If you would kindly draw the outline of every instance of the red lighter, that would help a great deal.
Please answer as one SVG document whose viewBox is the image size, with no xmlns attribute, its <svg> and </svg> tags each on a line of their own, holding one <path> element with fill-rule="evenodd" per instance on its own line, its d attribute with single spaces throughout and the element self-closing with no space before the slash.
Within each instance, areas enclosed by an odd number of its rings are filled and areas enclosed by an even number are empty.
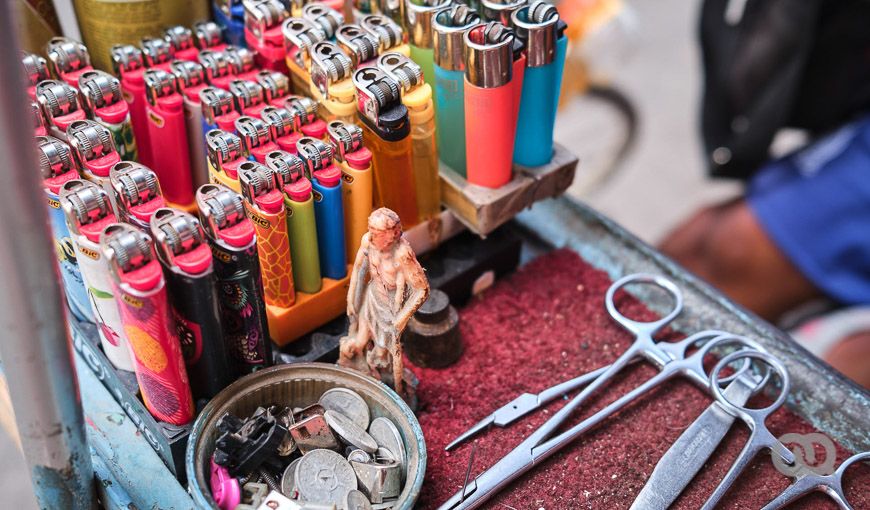
<svg viewBox="0 0 870 510">
<path fill-rule="evenodd" d="M 150 220 L 155 211 L 166 206 L 157 176 L 152 170 L 138 163 L 122 161 L 113 166 L 110 172 L 110 180 L 114 202 L 117 206 L 115 210 L 118 219 L 135 226 L 147 232 L 150 228 Z"/>
<path fill-rule="evenodd" d="M 122 94 L 129 107 L 132 126 L 137 148 L 137 159 L 147 166 L 152 164 L 150 149 L 150 143 L 145 106 L 146 101 L 145 96 L 144 74 L 146 70 L 144 56 L 141 50 L 132 45 L 117 45 L 112 47 L 111 54 L 115 74 L 119 76 L 121 83 Z"/>
<path fill-rule="evenodd" d="M 296 130 L 299 125 L 298 113 L 284 108 L 277 108 L 273 106 L 269 106 L 262 111 L 261 118 L 266 124 L 269 130 L 271 139 L 277 144 L 280 149 L 291 154 L 297 154 L 296 143 L 303 135 Z"/>
<path fill-rule="evenodd" d="M 279 150 L 279 146 L 271 139 L 269 127 L 264 121 L 259 118 L 248 116 L 242 116 L 236 120 L 235 124 L 238 134 L 242 141 L 244 148 L 248 155 L 260 163 L 265 165 L 265 158 L 268 153 Z"/>
<path fill-rule="evenodd" d="M 257 75 L 257 83 L 263 88 L 266 102 L 275 107 L 283 107 L 284 103 L 291 95 L 291 87 L 290 80 L 286 74 L 276 71 L 262 70 Z"/>
<path fill-rule="evenodd" d="M 183 60 L 197 62 L 199 50 L 195 45 L 192 31 L 184 26 L 178 25 L 167 28 L 164 32 L 165 39 L 173 49 L 174 57 L 179 60 Z"/>
<path fill-rule="evenodd" d="M 229 83 L 236 78 L 234 68 L 231 63 L 229 55 L 224 51 L 206 49 L 200 51 L 198 60 L 205 70 L 207 81 L 213 86 L 225 90 L 229 90 Z"/>
<path fill-rule="evenodd" d="M 51 135 L 64 141 L 68 141 L 66 130 L 74 121 L 86 119 L 86 113 L 80 102 L 77 90 L 65 82 L 53 80 L 45 80 L 36 85 L 36 98 L 46 122 L 47 129 Z"/>
<path fill-rule="evenodd" d="M 40 82 L 51 78 L 45 59 L 38 55 L 33 53 L 23 52 L 21 62 L 24 69 L 27 80 L 28 88 L 28 95 L 32 101 L 36 99 L 35 90 L 36 85 Z"/>
<path fill-rule="evenodd" d="M 208 49 L 215 51 L 222 51 L 226 49 L 226 44 L 223 39 L 223 35 L 221 27 L 213 21 L 208 20 L 206 21 L 199 21 L 193 24 L 192 30 L 195 44 L 200 51 Z"/>
<path fill-rule="evenodd" d="M 234 98 L 236 109 L 241 115 L 246 115 L 255 117 L 259 117 L 263 109 L 270 104 L 266 103 L 265 93 L 262 87 L 254 81 L 249 81 L 237 79 L 230 83 L 230 91 Z"/>
<path fill-rule="evenodd" d="M 327 134 L 328 127 L 325 121 L 318 116 L 318 112 L 319 104 L 309 97 L 293 96 L 284 103 L 285 108 L 295 114 L 295 118 L 297 122 L 297 130 L 304 135 L 318 139 L 324 139 Z"/>
<path fill-rule="evenodd" d="M 228 45 L 225 51 L 233 72 L 237 77 L 237 79 L 252 81 L 256 81 L 256 76 L 259 70 L 256 66 L 255 54 L 249 49 L 236 46 Z"/>
<path fill-rule="evenodd" d="M 90 57 L 87 48 L 81 43 L 77 41 L 63 37 L 53 37 L 47 44 L 45 50 L 55 76 L 72 86 L 77 87 L 79 77 L 83 73 L 93 69 L 90 62 Z"/>
<path fill-rule="evenodd" d="M 285 60 L 286 52 L 283 44 L 282 23 L 289 15 L 283 4 L 278 0 L 245 0 L 244 4 L 245 16 L 245 39 L 249 47 L 256 51 L 256 61 L 261 68 L 288 73 L 287 65 Z"/>
<path fill-rule="evenodd" d="M 213 87 L 207 87 L 200 91 L 200 99 L 202 108 L 204 125 L 202 131 L 207 132 L 213 129 L 219 129 L 230 132 L 235 132 L 235 127 L 234 122 L 240 115 L 235 108 L 233 95 L 224 89 Z"/>
</svg>

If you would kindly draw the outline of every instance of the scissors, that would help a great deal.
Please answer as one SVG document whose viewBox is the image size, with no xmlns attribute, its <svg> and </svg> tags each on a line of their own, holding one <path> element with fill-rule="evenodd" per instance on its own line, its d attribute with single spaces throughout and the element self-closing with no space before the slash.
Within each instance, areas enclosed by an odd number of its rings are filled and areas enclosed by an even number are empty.
<svg viewBox="0 0 870 510">
<path fill-rule="evenodd" d="M 822 491 L 835 501 L 842 510 L 853 510 L 846 500 L 842 485 L 843 476 L 847 469 L 852 465 L 860 461 L 870 461 L 870 451 L 853 455 L 845 460 L 834 473 L 827 475 L 820 475 L 804 469 L 794 480 L 796 481 L 761 510 L 777 510 L 814 491 Z"/>
<path fill-rule="evenodd" d="M 612 318 L 635 335 L 635 341 L 616 361 L 591 382 L 549 420 L 489 469 L 467 484 L 467 488 L 455 494 L 441 506 L 442 510 L 468 509 L 477 508 L 511 482 L 584 433 L 650 390 L 678 375 L 682 375 L 704 388 L 708 388 L 710 380 L 703 367 L 704 357 L 716 346 L 736 344 L 760 351 L 764 348 L 750 339 L 717 331 L 701 332 L 674 343 L 656 343 L 651 337 L 676 317 L 682 309 L 682 295 L 673 283 L 662 277 L 645 274 L 628 275 L 613 283 L 606 294 L 606 307 Z M 660 372 L 601 410 L 560 434 L 551 437 L 569 416 L 597 390 L 605 385 L 627 365 L 636 358 L 646 359 L 658 367 Z M 618 311 L 614 302 L 614 295 L 621 288 L 632 283 L 643 283 L 655 285 L 670 293 L 674 300 L 674 309 L 662 318 L 651 322 L 636 321 L 628 318 Z M 688 351 L 696 347 L 700 347 L 690 355 Z M 738 374 L 729 375 L 732 381 Z M 728 382 L 727 377 L 720 382 Z"/>
</svg>

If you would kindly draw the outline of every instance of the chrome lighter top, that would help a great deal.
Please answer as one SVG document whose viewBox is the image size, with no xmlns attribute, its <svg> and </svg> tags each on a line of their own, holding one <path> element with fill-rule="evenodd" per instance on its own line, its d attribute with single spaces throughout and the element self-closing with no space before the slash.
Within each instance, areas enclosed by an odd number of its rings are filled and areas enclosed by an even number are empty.
<svg viewBox="0 0 870 510">
<path fill-rule="evenodd" d="M 273 173 L 265 166 L 256 162 L 246 161 L 239 166 L 239 178 L 242 194 L 249 203 L 254 204 L 256 198 L 276 189 L 277 185 Z"/>
<path fill-rule="evenodd" d="M 400 87 L 398 83 L 380 68 L 364 68 L 356 71 L 352 77 L 358 93 L 358 108 L 363 115 L 376 125 L 380 125 L 380 112 L 400 101 Z"/>
<path fill-rule="evenodd" d="M 196 195 L 196 202 L 202 220 L 202 226 L 206 234 L 214 240 L 220 240 L 219 231 L 244 221 L 246 217 L 242 197 L 230 189 L 218 184 L 205 184 L 198 189 Z"/>
<path fill-rule="evenodd" d="M 270 106 L 263 109 L 261 113 L 261 117 L 263 121 L 268 127 L 272 139 L 274 140 L 287 135 L 297 130 L 300 125 L 299 113 L 285 108 L 279 108 Z"/>
<path fill-rule="evenodd" d="M 327 34 L 317 25 L 308 19 L 302 18 L 288 18 L 282 26 L 282 32 L 284 40 L 284 46 L 288 55 L 292 55 L 293 61 L 302 68 L 307 69 L 310 61 L 309 54 L 310 49 L 314 44 L 327 39 Z"/>
<path fill-rule="evenodd" d="M 175 86 L 177 91 L 182 91 L 190 87 L 195 87 L 206 83 L 206 73 L 204 67 L 198 63 L 186 60 L 176 60 L 171 63 L 170 69 L 175 79 Z"/>
<path fill-rule="evenodd" d="M 255 38 L 262 42 L 266 31 L 271 28 L 280 24 L 289 16 L 289 12 L 285 9 L 285 5 L 281 2 L 277 0 L 243 0 L 245 27 Z"/>
<path fill-rule="evenodd" d="M 155 37 L 143 37 L 140 42 L 143 57 L 146 65 L 150 67 L 171 61 L 174 57 L 175 50 L 172 46 L 166 39 Z"/>
<path fill-rule="evenodd" d="M 302 137 L 297 143 L 297 148 L 299 157 L 305 166 L 306 175 L 310 178 L 312 173 L 330 166 L 334 155 L 334 149 L 332 145 L 321 140 L 310 137 Z"/>
<path fill-rule="evenodd" d="M 404 32 L 401 27 L 389 17 L 382 14 L 370 14 L 363 17 L 359 25 L 365 30 L 377 38 L 380 53 L 386 52 L 395 47 L 404 43 Z"/>
<path fill-rule="evenodd" d="M 337 161 L 345 161 L 345 155 L 357 151 L 363 147 L 363 132 L 361 127 L 354 124 L 345 123 L 337 120 L 328 123 L 328 133 L 330 141 L 334 148 L 334 156 Z"/>
<path fill-rule="evenodd" d="M 229 45 L 226 48 L 225 53 L 228 59 L 231 68 L 234 74 L 241 74 L 253 70 L 256 65 L 254 53 L 247 48 L 237 46 Z"/>
<path fill-rule="evenodd" d="M 88 120 L 80 120 L 72 123 L 69 127 L 67 132 L 70 144 L 73 150 L 75 157 L 80 165 L 84 167 L 86 163 L 92 160 L 106 155 L 116 151 L 116 147 L 111 132 L 104 126 L 94 121 Z"/>
<path fill-rule="evenodd" d="M 241 139 L 246 152 L 250 153 L 252 149 L 256 148 L 271 141 L 270 130 L 268 125 L 261 119 L 249 116 L 242 116 L 235 120 L 235 126 Z"/>
<path fill-rule="evenodd" d="M 145 67 L 144 55 L 140 49 L 133 45 L 129 44 L 123 45 L 113 45 L 110 51 L 111 58 L 115 74 L 120 76 L 124 73 Z"/>
<path fill-rule="evenodd" d="M 265 160 L 266 166 L 274 173 L 278 185 L 282 186 L 293 183 L 302 178 L 306 177 L 305 172 L 305 165 L 300 157 L 289 153 L 285 151 L 273 151 L 267 155 Z"/>
<path fill-rule="evenodd" d="M 405 0 L 404 4 L 406 21 L 406 25 L 409 32 L 409 43 L 420 48 L 432 48 L 434 44 L 434 39 L 432 22 L 436 13 L 450 5 L 451 0 Z"/>
<path fill-rule="evenodd" d="M 80 42 L 64 37 L 52 37 L 46 45 L 45 52 L 56 76 L 73 71 L 85 68 L 91 65 L 90 58 L 87 48 Z"/>
<path fill-rule="evenodd" d="M 209 49 L 199 51 L 198 60 L 205 70 L 208 81 L 233 74 L 235 73 L 228 54 L 223 51 L 216 51 Z"/>
<path fill-rule="evenodd" d="M 453 71 L 461 71 L 465 69 L 464 40 L 464 33 L 480 23 L 480 17 L 475 11 L 463 4 L 455 4 L 448 8 L 437 12 L 433 20 L 434 40 L 434 63 L 443 69 Z"/>
<path fill-rule="evenodd" d="M 319 103 L 310 98 L 303 96 L 292 96 L 285 103 L 285 107 L 296 115 L 300 126 L 309 124 L 317 120 L 317 115 L 319 107 Z"/>
<path fill-rule="evenodd" d="M 423 71 L 421 67 L 408 57 L 398 52 L 391 52 L 381 56 L 378 60 L 377 64 L 378 68 L 384 71 L 397 82 L 401 87 L 403 92 L 409 92 L 413 90 L 424 83 Z"/>
<path fill-rule="evenodd" d="M 335 36 L 336 31 L 340 25 L 344 24 L 344 18 L 343 14 L 319 2 L 312 2 L 303 7 L 302 12 L 302 17 L 310 21 L 322 29 L 327 36 L 327 38 L 331 38 Z"/>
<path fill-rule="evenodd" d="M 39 165 L 43 179 L 48 179 L 63 175 L 72 170 L 78 171 L 78 166 L 68 145 L 56 138 L 51 136 L 40 136 L 36 137 Z"/>
<path fill-rule="evenodd" d="M 320 41 L 310 49 L 311 61 L 311 80 L 324 97 L 329 98 L 328 86 L 350 77 L 353 66 L 351 58 L 335 43 L 328 41 Z"/>
<path fill-rule="evenodd" d="M 354 68 L 361 63 L 366 62 L 376 57 L 379 51 L 380 42 L 377 36 L 366 31 L 361 26 L 354 24 L 344 24 L 336 31 L 336 39 L 339 45 L 352 59 Z"/>
<path fill-rule="evenodd" d="M 164 32 L 164 37 L 173 49 L 173 52 L 176 52 L 186 50 L 195 47 L 194 40 L 194 36 L 192 30 L 182 25 L 178 25 L 167 28 Z"/>
<path fill-rule="evenodd" d="M 200 99 L 202 107 L 203 117 L 208 124 L 215 125 L 217 117 L 227 114 L 235 110 L 234 100 L 233 95 L 225 90 L 215 87 L 207 87 L 200 91 Z"/>
<path fill-rule="evenodd" d="M 188 252 L 201 245 L 205 242 L 205 236 L 198 220 L 191 214 L 175 209 L 164 207 L 155 211 L 150 220 L 150 229 L 155 239 L 155 244 L 161 257 L 169 264 L 174 264 L 173 260 L 175 256 Z"/>
<path fill-rule="evenodd" d="M 40 128 L 45 128 L 45 119 L 43 115 L 37 102 L 31 101 L 30 104 L 30 110 L 32 118 L 33 125 L 37 130 Z"/>
<path fill-rule="evenodd" d="M 290 80 L 287 75 L 277 71 L 261 70 L 256 76 L 257 83 L 263 88 L 265 95 L 265 100 L 268 102 L 281 98 L 290 94 Z"/>
<path fill-rule="evenodd" d="M 512 13 L 512 19 L 517 38 L 523 42 L 527 60 L 525 64 L 529 67 L 542 67 L 554 61 L 556 50 L 556 41 L 560 36 L 563 24 L 560 20 L 559 14 L 555 6 L 542 0 L 535 0 L 534 2 Z"/>
<path fill-rule="evenodd" d="M 115 104 L 122 100 L 121 86 L 119 80 L 113 76 L 103 71 L 95 70 L 84 72 L 79 78 L 78 83 L 86 107 L 92 114 L 96 109 Z"/>
<path fill-rule="evenodd" d="M 78 93 L 75 88 L 64 82 L 55 80 L 45 80 L 37 84 L 35 91 L 36 98 L 44 114 L 49 121 L 56 117 L 66 115 L 76 111 L 80 109 Z"/>
<path fill-rule="evenodd" d="M 126 223 L 115 223 L 106 227 L 101 235 L 100 240 L 101 249 L 108 262 L 114 279 L 120 283 L 124 274 L 144 266 L 154 260 L 156 256 L 151 238 L 144 232 Z"/>
<path fill-rule="evenodd" d="M 205 134 L 209 160 L 216 169 L 223 171 L 223 165 L 224 163 L 246 157 L 243 144 L 240 138 L 234 134 L 220 130 L 214 129 Z"/>
<path fill-rule="evenodd" d="M 237 110 L 241 113 L 248 108 L 259 105 L 265 102 L 265 93 L 262 87 L 255 82 L 246 80 L 233 80 L 228 87 L 234 98 Z"/>
<path fill-rule="evenodd" d="M 527 4 L 527 0 L 481 0 L 481 13 L 485 21 L 496 21 L 508 27 L 513 27 L 512 14 Z"/>
<path fill-rule="evenodd" d="M 511 81 L 512 73 L 514 37 L 513 31 L 497 21 L 475 26 L 464 34 L 465 49 L 466 78 L 471 85 L 484 88 L 493 88 L 505 85 Z"/>
<path fill-rule="evenodd" d="M 22 52 L 22 57 L 21 62 L 24 68 L 26 77 L 30 85 L 34 86 L 39 82 L 45 80 L 50 79 L 50 75 L 46 60 L 39 55 L 27 52 Z"/>
<path fill-rule="evenodd" d="M 221 27 L 213 21 L 200 21 L 193 24 L 192 30 L 195 45 L 201 50 L 217 46 L 223 43 L 223 35 Z"/>
<path fill-rule="evenodd" d="M 173 74 L 159 69 L 150 69 L 144 72 L 145 94 L 148 101 L 152 106 L 156 105 L 159 98 L 166 97 L 171 95 L 177 92 L 175 77 Z"/>
<path fill-rule="evenodd" d="M 64 183 L 60 191 L 60 203 L 71 231 L 75 234 L 79 234 L 82 226 L 90 224 L 100 220 L 112 213 L 112 207 L 107 193 L 103 188 L 92 182 L 81 179 L 76 179 Z"/>
<path fill-rule="evenodd" d="M 162 195 L 158 179 L 155 173 L 146 166 L 134 162 L 122 161 L 114 165 L 110 172 L 110 181 L 115 194 L 116 202 L 119 208 L 125 213 L 133 206 L 146 203 Z"/>
</svg>

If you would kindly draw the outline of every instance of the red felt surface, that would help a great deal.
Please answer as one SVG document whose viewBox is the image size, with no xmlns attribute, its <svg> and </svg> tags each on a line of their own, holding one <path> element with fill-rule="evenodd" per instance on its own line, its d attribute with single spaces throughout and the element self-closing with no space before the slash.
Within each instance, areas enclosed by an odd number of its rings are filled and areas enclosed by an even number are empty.
<svg viewBox="0 0 870 510">
<path fill-rule="evenodd" d="M 603 307 L 605 291 L 611 283 L 606 274 L 592 268 L 571 251 L 557 251 L 533 261 L 460 311 L 465 352 L 457 364 L 442 370 L 413 368 L 420 380 L 418 416 L 429 447 L 427 477 L 418 507 L 433 508 L 461 489 L 472 446 L 468 443 L 447 454 L 443 446 L 491 411 L 524 392 L 538 392 L 550 386 L 611 362 L 631 343 L 631 336 L 611 320 Z M 540 509 L 628 508 L 646 481 L 661 456 L 712 400 L 686 380 L 677 380 L 659 388 L 535 468 L 490 502 L 488 508 Z M 767 453 L 758 456 L 718 507 L 731 509 L 760 508 L 792 482 L 775 470 Z M 565 402 L 557 400 L 544 410 L 532 414 L 504 429 L 493 427 L 478 438 L 472 476 L 486 469 L 551 416 Z M 746 427 L 737 422 L 716 453 L 677 502 L 675 508 L 699 508 L 740 452 L 748 436 Z M 579 414 L 587 416 L 656 372 L 653 367 L 637 363 Z M 846 490 L 855 508 L 870 508 L 870 467 L 863 465 L 848 470 Z M 787 432 L 809 433 L 813 427 L 795 415 L 782 408 L 767 423 L 777 437 Z M 620 309 L 630 317 L 650 319 L 656 316 L 626 294 L 617 298 Z M 836 509 L 836 505 L 818 492 L 801 500 L 791 508 Z M 838 447 L 838 462 L 849 454 Z"/>
</svg>

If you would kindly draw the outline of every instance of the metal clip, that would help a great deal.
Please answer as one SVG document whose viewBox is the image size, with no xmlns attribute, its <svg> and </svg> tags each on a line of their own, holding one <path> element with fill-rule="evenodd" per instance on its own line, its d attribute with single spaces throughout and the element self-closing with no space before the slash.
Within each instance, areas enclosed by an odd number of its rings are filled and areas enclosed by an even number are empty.
<svg viewBox="0 0 870 510">
<path fill-rule="evenodd" d="M 363 132 L 361 128 L 354 124 L 348 124 L 341 121 L 333 121 L 329 123 L 327 128 L 331 143 L 334 148 L 334 158 L 339 161 L 344 161 L 346 155 L 357 151 L 363 147 Z"/>
<path fill-rule="evenodd" d="M 242 196 L 223 186 L 214 184 L 208 184 L 200 187 L 196 195 L 196 202 L 201 215 L 205 221 L 203 227 L 206 233 L 213 239 L 218 239 L 220 231 L 237 224 L 246 218 Z"/>
<path fill-rule="evenodd" d="M 279 187 L 294 183 L 299 180 L 306 177 L 304 169 L 304 162 L 297 156 L 284 151 L 274 151 L 267 155 L 265 161 L 266 165 L 275 175 Z"/>
<path fill-rule="evenodd" d="M 358 93 L 358 103 L 361 108 L 361 112 L 371 121 L 380 126 L 379 117 L 382 110 L 400 101 L 399 84 L 382 70 L 377 68 L 364 68 L 356 71 L 353 76 L 353 81 Z"/>
<path fill-rule="evenodd" d="M 165 38 L 145 37 L 141 39 L 140 43 L 144 60 L 147 66 L 150 67 L 171 61 L 174 57 L 174 49 Z"/>
<path fill-rule="evenodd" d="M 349 77 L 353 68 L 352 60 L 343 51 L 339 46 L 332 42 L 328 41 L 321 41 L 314 45 L 310 50 L 311 60 L 311 80 L 326 100 L 330 97 L 328 91 L 329 85 Z"/>
<path fill-rule="evenodd" d="M 207 87 L 200 91 L 200 98 L 202 106 L 203 116 L 207 123 L 215 126 L 217 117 L 224 115 L 234 110 L 234 99 L 232 94 L 222 89 L 215 87 Z"/>
<path fill-rule="evenodd" d="M 223 171 L 223 164 L 241 158 L 245 157 L 244 147 L 240 138 L 234 134 L 220 130 L 216 129 L 209 131 L 206 135 L 206 141 L 208 149 L 208 159 L 217 170 Z"/>
<path fill-rule="evenodd" d="M 144 57 L 142 51 L 134 45 L 127 44 L 125 45 L 116 45 L 112 46 L 110 53 L 114 71 L 119 77 L 124 73 L 145 67 Z"/>
<path fill-rule="evenodd" d="M 340 25 L 344 24 L 344 18 L 343 14 L 319 2 L 311 2 L 302 9 L 302 17 L 310 21 L 321 28 L 326 34 L 328 39 L 334 37 L 336 31 Z"/>
<path fill-rule="evenodd" d="M 120 283 L 124 274 L 144 266 L 156 259 L 153 243 L 150 237 L 142 231 L 128 224 L 122 223 L 117 223 L 106 227 L 101 236 L 101 247 L 108 261 L 111 272 L 116 280 Z"/>
<path fill-rule="evenodd" d="M 387 16 L 380 14 L 370 14 L 362 18 L 360 25 L 362 28 L 377 38 L 379 45 L 379 52 L 383 53 L 397 46 L 401 45 L 404 41 L 404 33 L 401 27 L 395 22 Z"/>
<path fill-rule="evenodd" d="M 87 48 L 81 43 L 77 41 L 63 37 L 53 37 L 48 42 L 45 49 L 46 54 L 53 67 L 56 76 L 91 66 L 90 57 Z"/>
<path fill-rule="evenodd" d="M 229 86 L 230 91 L 235 99 L 237 110 L 241 113 L 248 108 L 264 103 L 265 99 L 265 93 L 262 87 L 255 82 L 246 80 L 233 80 Z"/>
<path fill-rule="evenodd" d="M 282 32 L 284 39 L 284 44 L 285 50 L 288 55 L 292 55 L 296 64 L 303 68 L 307 68 L 310 60 L 309 53 L 311 47 L 318 42 L 326 40 L 327 36 L 325 32 L 315 24 L 309 20 L 304 18 L 288 18 L 282 26 Z M 294 50 L 297 50 L 294 55 Z"/>
<path fill-rule="evenodd" d="M 271 140 L 269 127 L 261 119 L 248 116 L 241 116 L 235 122 L 235 126 L 241 139 L 246 152 L 249 153 L 255 148 L 267 143 Z"/>
<path fill-rule="evenodd" d="M 290 93 L 290 79 L 284 74 L 277 71 L 261 70 L 256 76 L 257 83 L 263 88 L 265 95 L 265 101 L 270 102 L 276 99 L 286 96 Z"/>
<path fill-rule="evenodd" d="M 35 91 L 36 98 L 47 119 L 52 120 L 57 117 L 66 115 L 79 110 L 78 95 L 76 89 L 64 82 L 53 80 L 45 80 L 37 84 Z"/>
<path fill-rule="evenodd" d="M 249 203 L 254 204 L 256 198 L 261 196 L 275 189 L 277 185 L 273 173 L 265 166 L 256 162 L 246 161 L 239 166 L 239 178 L 242 194 Z"/>
<path fill-rule="evenodd" d="M 38 156 L 41 173 L 44 179 L 48 179 L 63 175 L 71 171 L 77 171 L 78 167 L 68 146 L 60 140 L 51 136 L 36 136 L 37 147 L 39 152 Z"/>
<path fill-rule="evenodd" d="M 143 165 L 133 162 L 122 161 L 114 165 L 110 171 L 110 180 L 112 188 L 115 192 L 117 205 L 126 213 L 134 206 L 146 203 L 162 195 L 157 176 L 153 171 Z"/>
<path fill-rule="evenodd" d="M 46 60 L 37 54 L 26 52 L 22 52 L 22 58 L 21 62 L 24 68 L 28 83 L 32 86 L 34 86 L 41 81 L 50 79 L 50 76 Z"/>
<path fill-rule="evenodd" d="M 76 158 L 80 165 L 84 166 L 88 162 L 112 153 L 116 151 L 114 140 L 110 131 L 104 126 L 94 121 L 88 120 L 80 120 L 72 123 L 68 129 L 68 137 Z"/>
<path fill-rule="evenodd" d="M 177 256 L 189 252 L 204 243 L 204 233 L 198 220 L 192 214 L 170 208 L 159 208 L 153 215 L 150 221 L 151 231 L 155 238 L 155 245 L 166 262 L 173 264 L 173 259 Z"/>
<path fill-rule="evenodd" d="M 423 72 L 421 67 L 409 58 L 398 52 L 391 52 L 381 56 L 378 60 L 377 64 L 378 68 L 384 71 L 399 83 L 403 91 L 407 93 L 411 91 L 423 83 Z"/>
<path fill-rule="evenodd" d="M 267 30 L 281 23 L 289 14 L 285 9 L 283 4 L 277 0 L 243 0 L 245 28 L 255 37 L 261 42 Z"/>
<path fill-rule="evenodd" d="M 176 93 L 175 78 L 173 74 L 159 69 L 148 69 L 144 74 L 145 91 L 147 100 L 152 106 L 156 106 L 158 98 L 169 96 Z"/>
<path fill-rule="evenodd" d="M 231 68 L 234 74 L 241 74 L 253 70 L 256 66 L 254 54 L 250 49 L 231 45 L 227 45 L 225 52 Z"/>
<path fill-rule="evenodd" d="M 261 118 L 268 127 L 271 139 L 276 140 L 293 132 L 298 128 L 300 122 L 297 113 L 287 109 L 270 106 L 262 110 Z"/>
<path fill-rule="evenodd" d="M 366 62 L 376 57 L 379 51 L 380 45 L 379 38 L 375 35 L 364 30 L 361 26 L 354 24 L 345 24 L 338 28 L 336 35 L 336 39 L 341 48 L 347 53 L 353 57 L 353 63 L 354 67 L 363 62 Z"/>
<path fill-rule="evenodd" d="M 223 41 L 223 35 L 221 27 L 213 21 L 199 21 L 194 23 L 192 28 L 194 44 L 201 50 L 220 45 Z"/>
<path fill-rule="evenodd" d="M 79 78 L 78 83 L 86 108 L 93 113 L 96 109 L 115 104 L 122 100 L 121 86 L 119 80 L 113 76 L 103 71 L 95 70 L 84 72 Z"/>
<path fill-rule="evenodd" d="M 334 153 L 334 149 L 332 145 L 321 140 L 310 137 L 302 137 L 297 143 L 297 149 L 300 158 L 306 166 L 306 173 L 309 177 L 315 172 L 331 166 Z"/>
<path fill-rule="evenodd" d="M 198 63 L 185 60 L 175 60 L 170 65 L 170 69 L 176 80 L 176 90 L 182 91 L 188 88 L 198 86 L 206 83 L 206 75 L 204 67 Z"/>
<path fill-rule="evenodd" d="M 181 25 L 178 25 L 167 28 L 164 32 L 165 39 L 173 49 L 173 52 L 177 52 L 189 49 L 194 47 L 194 41 L 193 32 L 187 27 Z"/>
<path fill-rule="evenodd" d="M 83 179 L 77 179 L 66 182 L 62 187 L 60 194 L 60 202 L 66 216 L 70 222 L 70 228 L 74 234 L 78 234 L 82 226 L 97 222 L 112 213 L 108 195 L 101 187 L 94 183 Z"/>
<path fill-rule="evenodd" d="M 297 128 L 311 123 L 317 120 L 317 114 L 319 107 L 319 103 L 308 97 L 300 96 L 295 96 L 288 99 L 285 103 L 285 107 L 293 113 L 295 113 L 298 123 Z"/>
</svg>

